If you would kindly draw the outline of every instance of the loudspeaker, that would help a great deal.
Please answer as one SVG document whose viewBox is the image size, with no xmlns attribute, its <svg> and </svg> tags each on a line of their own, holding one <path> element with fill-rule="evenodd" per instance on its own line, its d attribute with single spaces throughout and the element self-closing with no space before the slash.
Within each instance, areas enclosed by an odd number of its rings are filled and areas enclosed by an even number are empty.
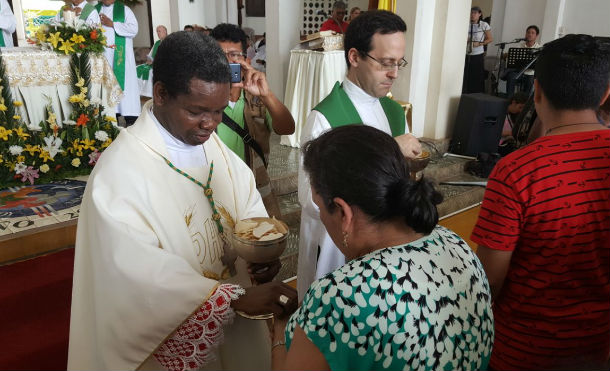
<svg viewBox="0 0 610 371">
<path fill-rule="evenodd" d="M 451 153 L 474 156 L 481 152 L 495 153 L 497 151 L 507 111 L 507 107 L 509 102 L 505 99 L 490 95 L 479 93 L 463 94 L 460 100 L 452 141 L 450 147 Z"/>
</svg>

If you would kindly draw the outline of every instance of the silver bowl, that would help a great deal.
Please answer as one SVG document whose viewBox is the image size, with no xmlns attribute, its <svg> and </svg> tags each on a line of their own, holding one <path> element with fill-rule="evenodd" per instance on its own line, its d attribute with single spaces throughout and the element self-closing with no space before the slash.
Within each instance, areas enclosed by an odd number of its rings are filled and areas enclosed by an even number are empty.
<svg viewBox="0 0 610 371">
<path fill-rule="evenodd" d="M 281 230 L 282 226 L 287 231 L 283 236 L 274 240 L 266 241 L 259 241 L 243 239 L 232 233 L 232 245 L 238 255 L 248 262 L 255 263 L 266 263 L 271 262 L 279 258 L 285 249 L 289 232 L 287 225 L 283 222 L 276 219 L 265 217 L 255 217 L 253 218 L 248 218 L 248 220 L 259 222 L 265 221 L 276 225 L 277 228 Z"/>
</svg>

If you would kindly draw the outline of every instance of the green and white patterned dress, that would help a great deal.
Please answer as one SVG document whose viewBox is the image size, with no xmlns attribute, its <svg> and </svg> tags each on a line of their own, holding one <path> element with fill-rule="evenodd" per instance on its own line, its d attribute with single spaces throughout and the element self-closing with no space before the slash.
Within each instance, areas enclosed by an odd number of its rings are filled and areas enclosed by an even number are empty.
<svg viewBox="0 0 610 371">
<path fill-rule="evenodd" d="M 493 318 L 489 285 L 481 263 L 465 241 L 448 229 L 437 225 L 431 234 L 409 244 L 382 249 L 353 260 L 313 283 L 304 298 L 303 304 L 291 317 L 286 328 L 286 348 L 290 347 L 295 327 L 299 326 L 324 355 L 332 370 L 478 370 L 486 368 L 491 355 L 494 333 Z"/>
</svg>

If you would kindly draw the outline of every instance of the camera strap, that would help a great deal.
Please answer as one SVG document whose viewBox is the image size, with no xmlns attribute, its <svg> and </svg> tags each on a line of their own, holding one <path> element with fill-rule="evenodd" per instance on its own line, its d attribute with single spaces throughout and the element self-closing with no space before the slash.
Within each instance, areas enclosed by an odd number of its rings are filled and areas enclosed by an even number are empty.
<svg viewBox="0 0 610 371">
<path fill-rule="evenodd" d="M 245 144 L 254 150 L 261 159 L 266 169 L 268 165 L 266 160 L 262 149 L 258 143 L 254 139 L 247 130 L 241 127 L 232 119 L 224 112 L 222 114 L 222 122 L 240 136 Z"/>
</svg>

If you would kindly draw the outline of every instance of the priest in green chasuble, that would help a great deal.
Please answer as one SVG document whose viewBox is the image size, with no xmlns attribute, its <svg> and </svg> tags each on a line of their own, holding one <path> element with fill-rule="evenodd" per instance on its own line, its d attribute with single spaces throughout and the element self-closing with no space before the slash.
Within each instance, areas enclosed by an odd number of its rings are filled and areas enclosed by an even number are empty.
<svg viewBox="0 0 610 371">
<path fill-rule="evenodd" d="M 102 0 L 96 5 L 107 42 L 107 46 L 104 54 L 108 62 L 113 69 L 115 75 L 120 86 L 123 91 L 123 97 L 117 107 L 117 113 L 125 117 L 127 125 L 131 125 L 140 114 L 140 108 L 139 88 L 137 77 L 135 59 L 133 48 L 133 40 L 138 32 L 138 23 L 134 14 L 130 8 L 120 1 L 110 0 Z"/>
<path fill-rule="evenodd" d="M 302 131 L 300 142 L 303 143 L 316 138 L 329 129 L 350 124 L 362 124 L 374 127 L 393 136 L 406 157 L 417 157 L 421 151 L 421 146 L 418 140 L 410 134 L 405 118 L 405 113 L 399 104 L 387 97 L 400 69 L 408 64 L 404 58 L 406 39 L 406 25 L 400 17 L 388 11 L 368 11 L 354 20 L 346 30 L 344 42 L 345 56 L 347 64 L 347 75 L 343 83 L 337 82 L 329 95 L 312 110 Z M 298 289 L 300 300 L 313 281 L 324 276 L 345 263 L 344 255 L 339 251 L 324 228 L 319 216 L 319 210 L 312 200 L 309 178 L 301 166 L 299 170 L 298 191 L 299 201 L 302 207 L 299 245 L 298 270 Z"/>
<path fill-rule="evenodd" d="M 153 99 L 145 104 L 141 115 L 134 125 L 124 129 L 100 158 L 87 183 L 78 221 L 72 300 L 68 370 L 113 370 L 270 369 L 270 339 L 266 322 L 253 320 L 245 317 L 273 312 L 276 316 L 287 315 L 296 308 L 296 290 L 280 282 L 269 282 L 279 269 L 279 264 L 269 264 L 267 272 L 249 275 L 246 262 L 237 257 L 226 236 L 231 232 L 227 221 L 267 215 L 251 171 L 243 161 L 222 143 L 214 131 L 228 102 L 231 85 L 228 62 L 223 52 L 213 39 L 200 33 L 177 32 L 168 36 L 159 47 L 154 62 Z M 251 280 L 260 283 L 252 287 Z"/>
</svg>

